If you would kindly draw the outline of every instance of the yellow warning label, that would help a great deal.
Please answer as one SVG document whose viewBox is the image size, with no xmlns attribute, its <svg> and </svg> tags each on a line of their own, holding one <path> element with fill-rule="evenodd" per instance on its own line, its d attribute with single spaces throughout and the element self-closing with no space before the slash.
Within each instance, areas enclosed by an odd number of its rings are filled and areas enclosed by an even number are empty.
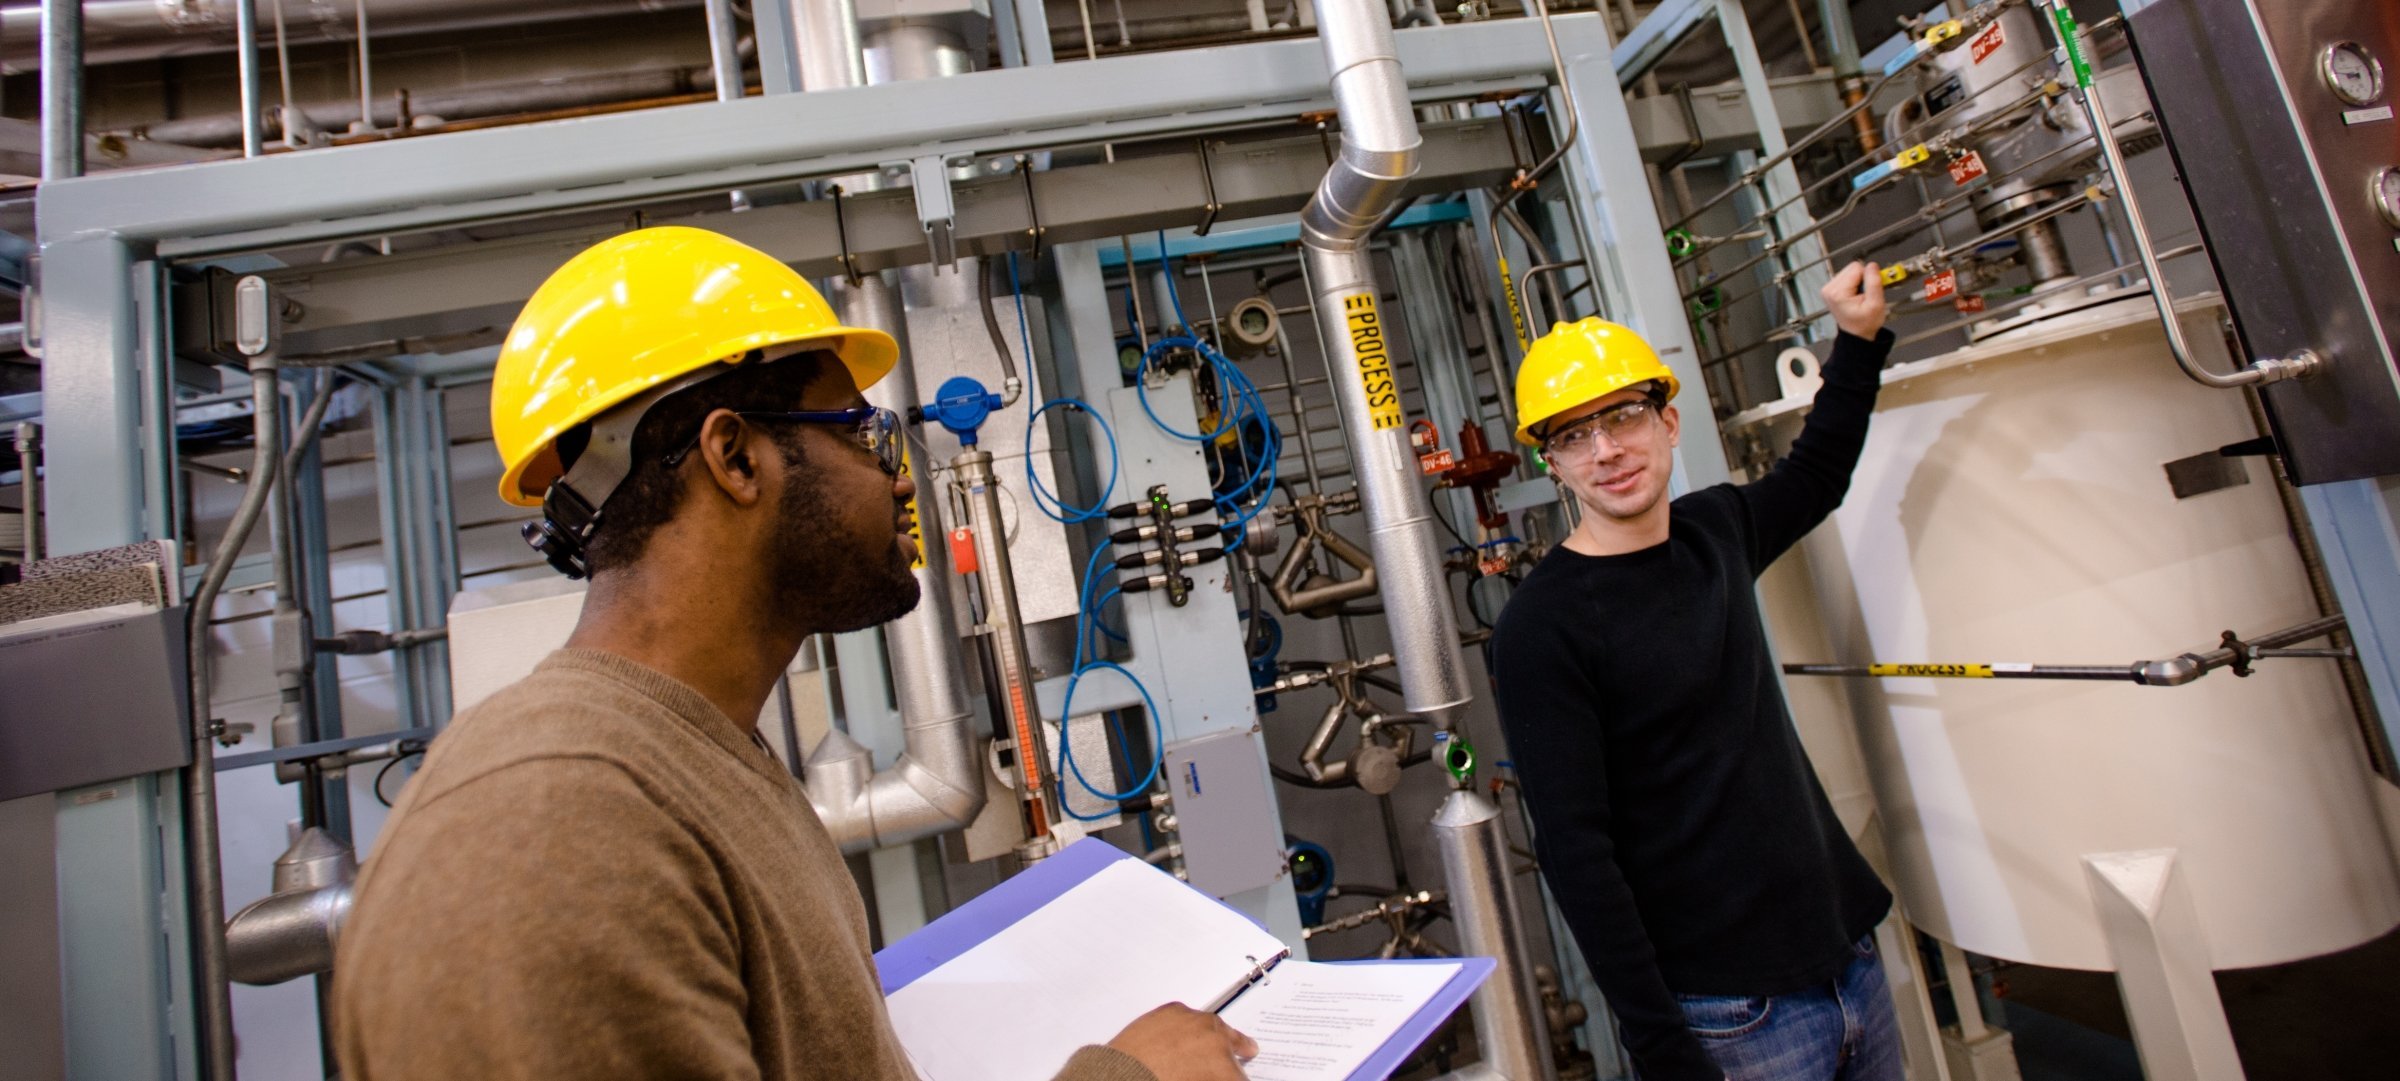
<svg viewBox="0 0 2400 1081">
<path fill-rule="evenodd" d="M 1344 297 L 1343 307 L 1360 377 L 1364 387 L 1372 426 L 1376 430 L 1398 429 L 1403 419 L 1398 387 L 1391 370 L 1386 338 L 1373 294 L 1361 292 Z"/>
<path fill-rule="evenodd" d="M 926 562 L 923 531 L 918 504 L 918 495 L 912 495 L 907 503 L 908 525 L 908 534 L 913 544 L 911 563 L 912 570 L 925 568 Z M 903 442 L 900 475 L 913 479 L 913 454 L 907 449 L 905 438 Z"/>
<path fill-rule="evenodd" d="M 1531 344 L 1518 292 L 1504 254 L 1498 257 L 1498 268 L 1514 330 L 1521 352 L 1529 350 Z"/>
<path fill-rule="evenodd" d="M 1987 664 L 1874 664 L 1869 666 L 1871 675 L 1880 677 L 1994 678 L 1994 668 Z"/>
</svg>

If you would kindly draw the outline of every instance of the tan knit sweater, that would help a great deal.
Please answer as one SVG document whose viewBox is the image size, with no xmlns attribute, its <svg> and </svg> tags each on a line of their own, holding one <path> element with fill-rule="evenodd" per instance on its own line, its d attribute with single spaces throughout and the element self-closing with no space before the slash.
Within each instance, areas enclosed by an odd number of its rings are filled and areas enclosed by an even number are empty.
<svg viewBox="0 0 2400 1081">
<path fill-rule="evenodd" d="M 687 686 L 610 653 L 562 649 L 524 680 L 460 715 L 435 745 L 396 808 L 363 872 L 335 967 L 335 1045 L 347 1081 L 503 1081 L 507 1079 L 913 1079 L 884 1009 L 863 906 L 839 852 L 792 777 L 740 726 Z M 1085 1047 L 1059 1077 L 1076 1081 L 1153 1081 L 1148 1070 L 1114 1049 Z"/>
</svg>

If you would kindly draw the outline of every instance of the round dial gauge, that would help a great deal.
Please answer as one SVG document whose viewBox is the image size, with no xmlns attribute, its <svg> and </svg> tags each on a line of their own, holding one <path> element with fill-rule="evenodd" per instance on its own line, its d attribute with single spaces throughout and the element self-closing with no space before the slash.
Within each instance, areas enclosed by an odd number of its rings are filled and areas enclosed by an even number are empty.
<svg viewBox="0 0 2400 1081">
<path fill-rule="evenodd" d="M 2373 181 L 2372 194 L 2381 217 L 2394 228 L 2400 229 L 2400 167 L 2387 167 L 2377 173 Z"/>
<path fill-rule="evenodd" d="M 2368 106 L 2381 99 L 2384 91 L 2383 72 L 2380 62 L 2363 47 L 2355 43 L 2345 42 L 2329 46 L 2322 57 L 2321 72 L 2327 85 L 2340 100 L 2352 106 Z"/>
</svg>

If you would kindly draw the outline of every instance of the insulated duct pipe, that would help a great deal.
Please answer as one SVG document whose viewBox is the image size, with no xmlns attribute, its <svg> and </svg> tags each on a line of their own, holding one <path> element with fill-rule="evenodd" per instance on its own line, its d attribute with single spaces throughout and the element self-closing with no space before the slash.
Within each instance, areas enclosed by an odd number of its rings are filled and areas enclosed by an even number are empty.
<svg viewBox="0 0 2400 1081">
<path fill-rule="evenodd" d="M 1468 684 L 1433 518 L 1408 441 L 1368 244 L 1373 228 L 1418 166 L 1419 135 L 1385 11 L 1371 0 L 1345 0 L 1319 4 L 1320 31 L 1342 129 L 1340 153 L 1302 214 L 1303 255 L 1315 294 L 1319 334 L 1336 375 L 1336 393 L 1351 450 L 1381 596 L 1393 641 L 1406 710 L 1447 729 L 1451 712 L 1469 700 Z"/>
<path fill-rule="evenodd" d="M 268 985 L 331 970 L 339 934 L 351 910 L 357 866 L 354 850 L 322 829 L 305 829 L 274 865 L 272 893 L 242 909 L 225 928 L 231 978 L 248 985 Z"/>
<path fill-rule="evenodd" d="M 913 504 L 921 557 L 913 572 L 921 588 L 918 606 L 882 627 L 904 733 L 904 751 L 888 770 L 874 771 L 868 751 L 845 733 L 833 730 L 807 759 L 802 782 L 816 811 L 845 853 L 900 844 L 966 827 L 986 803 L 973 706 L 965 696 L 948 563 L 942 543 L 941 498 L 929 488 L 922 441 L 909 441 L 907 467 L 921 486 Z M 828 278 L 825 291 L 844 324 L 884 330 L 901 343 L 901 360 L 884 380 L 865 392 L 870 403 L 904 414 L 920 403 L 901 300 L 887 274 Z M 865 79 L 852 0 L 790 0 L 802 85 L 809 92 L 862 85 Z M 845 180 L 867 188 L 881 178 L 870 174 Z"/>
<path fill-rule="evenodd" d="M 943 550 L 938 494 L 922 486 L 913 502 L 921 555 L 913 571 L 921 589 L 918 606 L 883 627 L 904 736 L 904 750 L 890 768 L 875 772 L 867 750 L 843 732 L 832 730 L 807 759 L 802 782 L 820 819 L 845 852 L 896 845 L 966 827 L 986 804 L 972 705 L 964 695 L 965 679 L 959 665 L 959 638 L 949 591 L 952 578 Z M 903 342 L 903 362 L 866 394 L 871 403 L 903 413 L 919 400 L 912 368 L 906 359 L 906 325 L 896 293 L 884 276 L 874 275 L 855 283 L 836 277 L 829 294 L 843 324 L 881 329 Z M 922 443 L 911 440 L 906 467 L 924 484 Z"/>
<path fill-rule="evenodd" d="M 1547 1022 L 1533 968 L 1526 962 L 1527 940 L 1515 894 L 1508 847 L 1499 806 L 1470 788 L 1451 791 L 1432 822 L 1462 955 L 1493 957 L 1497 969 L 1470 1001 L 1485 1063 L 1513 1081 L 1555 1081 L 1555 1072 L 1546 1044 Z"/>
</svg>

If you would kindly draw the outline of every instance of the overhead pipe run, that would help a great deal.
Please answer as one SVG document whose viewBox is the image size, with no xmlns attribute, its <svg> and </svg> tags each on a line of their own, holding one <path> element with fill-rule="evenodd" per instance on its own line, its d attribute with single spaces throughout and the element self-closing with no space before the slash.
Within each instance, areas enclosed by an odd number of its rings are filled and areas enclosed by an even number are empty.
<svg viewBox="0 0 2400 1081">
<path fill-rule="evenodd" d="M 120 63 L 169 56 L 227 52 L 236 48 L 240 0 L 87 0 L 78 6 L 91 63 Z M 373 0 L 376 33 L 379 37 L 662 12 L 699 6 L 700 0 L 528 0 L 498 5 L 486 0 Z M 18 2 L 0 6 L 0 66 L 13 75 L 50 61 L 39 31 L 44 4 Z M 289 1 L 322 12 L 322 18 L 295 17 L 288 28 L 294 43 L 352 42 L 357 29 L 351 21 L 353 0 L 313 6 Z"/>
</svg>

